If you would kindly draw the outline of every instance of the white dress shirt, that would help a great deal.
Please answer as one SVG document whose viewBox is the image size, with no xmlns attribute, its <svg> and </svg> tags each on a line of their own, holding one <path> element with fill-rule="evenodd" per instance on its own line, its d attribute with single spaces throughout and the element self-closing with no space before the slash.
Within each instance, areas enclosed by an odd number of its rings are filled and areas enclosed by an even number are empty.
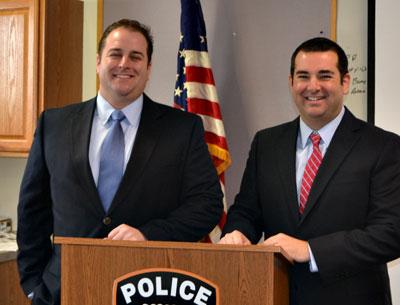
<svg viewBox="0 0 400 305">
<path fill-rule="evenodd" d="M 100 156 L 101 146 L 108 132 L 111 125 L 109 118 L 114 110 L 115 110 L 99 93 L 97 97 L 96 106 L 92 126 L 89 148 L 89 161 L 95 183 L 97 186 L 99 172 Z M 138 99 L 128 105 L 120 110 L 124 113 L 125 119 L 121 121 L 121 126 L 123 130 L 125 143 L 124 164 L 124 172 L 130 158 L 133 146 L 136 136 L 143 106 L 143 94 Z"/>
</svg>

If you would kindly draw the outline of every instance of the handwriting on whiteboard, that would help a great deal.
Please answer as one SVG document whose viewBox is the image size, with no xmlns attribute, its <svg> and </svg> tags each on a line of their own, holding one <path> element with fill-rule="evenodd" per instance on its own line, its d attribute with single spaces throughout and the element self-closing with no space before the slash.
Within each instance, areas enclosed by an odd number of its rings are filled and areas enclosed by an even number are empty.
<svg viewBox="0 0 400 305">
<path fill-rule="evenodd" d="M 367 66 L 360 59 L 360 58 L 357 53 L 353 53 L 351 54 L 346 54 L 348 58 L 349 64 L 349 70 L 350 74 L 352 77 L 350 93 L 351 95 L 366 94 L 367 90 Z"/>
</svg>

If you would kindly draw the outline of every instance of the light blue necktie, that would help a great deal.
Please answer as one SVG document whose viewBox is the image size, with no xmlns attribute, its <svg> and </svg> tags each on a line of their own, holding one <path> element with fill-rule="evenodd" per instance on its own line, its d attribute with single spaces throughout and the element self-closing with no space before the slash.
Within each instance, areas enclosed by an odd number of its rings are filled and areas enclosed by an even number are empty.
<svg viewBox="0 0 400 305">
<path fill-rule="evenodd" d="M 125 117 L 124 113 L 116 109 L 111 115 L 109 119 L 111 123 L 108 133 L 103 142 L 100 153 L 100 161 L 98 183 L 97 187 L 105 212 L 107 212 L 110 206 L 121 181 L 123 174 L 125 144 L 124 143 L 124 134 L 121 126 L 121 122 Z"/>
</svg>

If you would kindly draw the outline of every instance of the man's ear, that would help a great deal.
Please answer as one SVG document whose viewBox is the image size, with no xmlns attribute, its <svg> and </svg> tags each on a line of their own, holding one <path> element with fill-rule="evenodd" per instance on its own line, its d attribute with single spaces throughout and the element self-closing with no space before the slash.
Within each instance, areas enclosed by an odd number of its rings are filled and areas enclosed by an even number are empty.
<svg viewBox="0 0 400 305">
<path fill-rule="evenodd" d="M 290 88 L 292 88 L 293 84 L 293 79 L 291 75 L 289 75 L 288 80 L 289 89 Z"/>
<path fill-rule="evenodd" d="M 101 57 L 97 52 L 96 57 L 96 70 L 98 74 L 98 67 L 100 63 L 101 59 Z"/>
<path fill-rule="evenodd" d="M 147 67 L 148 71 L 147 80 L 151 79 L 150 78 L 151 73 L 152 69 L 152 63 L 150 62 Z"/>
<path fill-rule="evenodd" d="M 346 73 L 343 77 L 342 82 L 343 92 L 344 94 L 348 94 L 350 87 L 351 81 L 351 77 L 349 73 Z"/>
</svg>

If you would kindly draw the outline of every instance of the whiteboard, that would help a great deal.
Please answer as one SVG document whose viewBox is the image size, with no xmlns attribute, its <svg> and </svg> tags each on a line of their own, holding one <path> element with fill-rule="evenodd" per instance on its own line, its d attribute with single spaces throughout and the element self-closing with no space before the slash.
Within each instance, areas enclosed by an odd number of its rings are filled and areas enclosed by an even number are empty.
<svg viewBox="0 0 400 305">
<path fill-rule="evenodd" d="M 364 0 L 337 0 L 337 23 L 336 27 L 337 31 L 336 36 L 338 44 L 342 46 L 347 55 L 349 63 L 349 70 L 351 77 L 351 85 L 349 93 L 345 99 L 345 104 L 357 117 L 366 121 L 368 112 L 367 72 L 368 66 L 368 2 Z"/>
<path fill-rule="evenodd" d="M 399 56 L 400 42 L 400 36 L 398 31 L 400 27 L 400 20 L 399 16 L 400 6 L 400 2 L 396 0 L 376 1 L 376 41 L 375 45 L 376 51 L 375 100 L 375 118 L 376 125 L 390 131 L 400 134 L 400 112 L 399 93 L 399 82 L 400 60 Z"/>
</svg>

